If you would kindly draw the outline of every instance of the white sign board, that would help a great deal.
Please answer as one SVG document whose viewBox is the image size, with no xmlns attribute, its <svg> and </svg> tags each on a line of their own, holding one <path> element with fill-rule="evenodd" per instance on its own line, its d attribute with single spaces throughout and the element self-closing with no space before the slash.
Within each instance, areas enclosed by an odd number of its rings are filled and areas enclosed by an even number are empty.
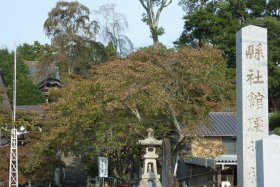
<svg viewBox="0 0 280 187">
<path fill-rule="evenodd" d="M 108 157 L 98 157 L 99 171 L 99 177 L 108 177 Z"/>
</svg>

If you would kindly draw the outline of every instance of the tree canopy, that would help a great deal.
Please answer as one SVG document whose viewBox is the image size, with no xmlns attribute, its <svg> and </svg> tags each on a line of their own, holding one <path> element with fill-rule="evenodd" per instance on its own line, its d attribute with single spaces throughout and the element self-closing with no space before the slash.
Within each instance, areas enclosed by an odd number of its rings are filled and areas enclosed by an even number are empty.
<svg viewBox="0 0 280 187">
<path fill-rule="evenodd" d="M 90 64 L 91 64 L 95 61 L 93 60 L 102 58 L 102 54 L 98 51 L 104 51 L 104 46 L 100 43 L 95 41 L 95 37 L 97 32 L 99 28 L 95 21 L 91 21 L 89 16 L 90 14 L 89 8 L 77 2 L 73 2 L 59 1 L 53 9 L 49 12 L 48 17 L 44 24 L 44 28 L 46 35 L 52 38 L 52 44 L 57 54 L 57 61 L 61 63 L 62 70 L 66 68 L 68 69 L 68 73 L 71 74 L 75 70 L 81 74 L 85 73 L 89 68 Z M 101 57 L 97 56 L 101 54 Z"/>
<path fill-rule="evenodd" d="M 142 6 L 145 10 L 145 13 L 143 13 L 143 17 L 142 21 L 146 23 L 149 27 L 153 41 L 153 45 L 156 46 L 159 44 L 159 38 L 157 38 L 163 34 L 164 34 L 164 29 L 158 25 L 159 23 L 160 14 L 162 13 L 163 9 L 169 6 L 172 2 L 172 0 L 139 0 Z"/>
<path fill-rule="evenodd" d="M 41 45 L 38 41 L 34 41 L 34 43 L 32 44 L 23 43 L 23 44 L 18 46 L 17 48 L 17 52 L 20 57 L 24 60 L 29 61 L 39 61 L 46 56 L 51 55 L 51 46 L 47 44 Z"/>
<path fill-rule="evenodd" d="M 234 78 L 232 74 L 235 67 L 235 33 L 244 26 L 252 24 L 268 28 L 269 92 L 269 104 L 272 111 L 280 108 L 280 47 L 280 5 L 278 1 L 252 0 L 180 0 L 179 3 L 186 12 L 184 29 L 176 42 L 176 48 L 168 49 L 161 45 L 158 37 L 164 33 L 163 28 L 158 25 L 160 16 L 163 10 L 171 4 L 173 0 L 139 0 L 145 11 L 142 19 L 149 27 L 154 46 L 140 49 L 128 55 L 132 49 L 132 44 L 124 33 L 127 25 L 124 15 L 115 12 L 115 5 L 103 5 L 99 10 L 94 12 L 99 15 L 100 20 L 94 21 L 90 19 L 91 12 L 89 8 L 77 2 L 59 1 L 49 13 L 44 25 L 45 32 L 52 40 L 51 45 L 42 45 L 36 41 L 31 45 L 24 43 L 18 47 L 17 104 L 38 104 L 43 101 L 37 86 L 33 84 L 28 75 L 28 70 L 23 60 L 41 61 L 42 71 L 51 64 L 57 64 L 62 71 L 68 71 L 69 75 L 63 74 L 63 89 L 50 91 L 50 98 L 53 102 L 45 105 L 46 115 L 43 121 L 28 113 L 19 117 L 19 123 L 26 124 L 31 133 L 26 138 L 26 147 L 20 147 L 24 154 L 20 155 L 20 173 L 29 178 L 53 177 L 52 172 L 55 166 L 62 166 L 55 155 L 59 151 L 69 151 L 80 154 L 90 166 L 97 155 L 111 157 L 110 164 L 114 177 L 124 177 L 132 169 L 133 161 L 140 159 L 141 152 L 136 141 L 145 138 L 147 127 L 155 129 L 157 139 L 172 139 L 171 148 L 173 159 L 177 156 L 180 150 L 191 137 L 197 125 L 208 123 L 207 115 L 211 111 L 233 111 L 235 102 L 234 97 Z M 6 49 L 0 49 L 0 67 L 4 82 L 11 97 L 12 92 L 13 54 Z M 0 113 L 0 125 L 10 122 L 10 112 Z M 97 41 L 98 34 L 102 34 L 106 46 Z M 36 131 L 37 124 L 43 127 L 43 133 Z M 1 154 L 8 155 L 8 149 L 1 149 Z M 6 163 L 6 158 L 1 158 L 0 163 Z M 1 169 L 7 170 L 6 166 L 1 165 Z M 108 59 L 107 63 L 95 63 L 102 62 Z M 4 91 L 0 89 L 0 97 Z M 125 58 L 115 58 L 119 55 Z"/>
<path fill-rule="evenodd" d="M 231 107 L 232 95 L 231 85 L 224 76 L 226 65 L 219 50 L 209 47 L 203 47 L 198 49 L 186 48 L 175 51 L 161 48 L 156 51 L 150 48 L 144 49 L 130 55 L 127 59 L 117 60 L 93 66 L 91 79 L 78 79 L 67 88 L 55 91 L 57 101 L 47 107 L 49 116 L 51 131 L 50 139 L 60 142 L 60 149 L 71 149 L 84 154 L 96 155 L 100 152 L 114 159 L 111 164 L 116 167 L 115 171 L 119 174 L 125 173 L 132 156 L 137 155 L 137 140 L 142 139 L 146 132 L 147 127 L 153 127 L 159 137 L 170 137 L 172 130 L 177 130 L 179 139 L 183 140 L 185 135 L 184 126 L 191 127 L 206 120 L 207 115 L 209 110 L 222 110 L 224 106 Z"/>
<path fill-rule="evenodd" d="M 17 101 L 17 105 L 28 105 L 39 104 L 45 101 L 44 100 L 44 99 L 40 92 L 38 87 L 32 81 L 29 75 L 28 68 L 24 62 L 20 54 L 17 58 L 17 96 L 16 94 Z M 0 49 L 0 68 L 2 71 L 2 73 L 7 92 L 10 100 L 9 100 L 11 103 L 13 94 L 13 89 L 14 57 L 14 53 L 10 53 L 7 49 Z"/>
<path fill-rule="evenodd" d="M 235 34 L 241 27 L 241 22 L 239 16 L 234 14 L 235 9 L 233 8 L 235 4 L 230 1 L 229 2 L 219 1 L 199 1 L 195 0 L 193 1 L 181 1 L 183 6 L 187 10 L 189 10 L 184 17 L 185 21 L 184 29 L 178 41 L 174 43 L 181 45 L 195 46 L 208 45 L 214 45 L 223 50 L 226 57 L 228 63 L 228 67 L 235 67 Z"/>
<path fill-rule="evenodd" d="M 243 0 L 232 0 L 228 1 L 220 0 L 216 1 L 204 0 L 190 0 L 192 1 L 181 0 L 180 4 L 186 12 L 184 29 L 179 39 L 174 43 L 180 46 L 191 46 L 212 45 L 216 46 L 223 51 L 229 68 L 235 68 L 236 55 L 235 54 L 235 33 L 244 26 L 251 24 L 267 28 L 268 32 L 268 45 L 269 81 L 269 97 L 270 109 L 271 111 L 279 109 L 279 81 L 279 42 L 279 32 L 278 32 L 280 23 L 279 16 L 279 3 L 272 1 L 267 2 L 264 0 L 260 1 L 254 0 L 247 1 Z"/>
<path fill-rule="evenodd" d="M 100 31 L 99 36 L 100 34 L 102 38 L 105 43 L 108 43 L 108 45 L 113 44 L 116 55 L 122 56 L 123 57 L 127 55 L 132 52 L 133 48 L 133 45 L 129 38 L 125 35 L 124 31 L 128 28 L 128 24 L 124 15 L 115 11 L 116 5 L 114 4 L 106 4 L 102 6 L 96 11 L 94 11 L 97 17 L 99 28 L 100 26 Z"/>
</svg>

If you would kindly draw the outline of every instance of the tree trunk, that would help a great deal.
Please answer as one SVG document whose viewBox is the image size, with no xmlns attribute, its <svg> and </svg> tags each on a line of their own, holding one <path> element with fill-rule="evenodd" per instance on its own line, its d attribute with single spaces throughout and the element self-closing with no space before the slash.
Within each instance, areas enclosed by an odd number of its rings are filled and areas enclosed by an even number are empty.
<svg viewBox="0 0 280 187">
<path fill-rule="evenodd" d="M 150 29 L 151 31 L 153 42 L 153 47 L 156 48 L 158 46 L 159 42 L 157 28 L 156 28 L 152 26 L 151 27 Z"/>
<path fill-rule="evenodd" d="M 120 178 L 120 176 L 117 170 L 117 166 L 114 166 L 113 173 L 114 176 L 118 178 Z"/>
<path fill-rule="evenodd" d="M 160 15 L 163 9 L 170 5 L 172 2 L 172 0 L 163 0 L 157 5 L 153 4 L 152 0 L 139 0 L 141 4 L 145 10 L 147 15 L 147 20 L 145 17 L 144 22 L 146 22 L 149 26 L 153 41 L 153 47 L 155 48 L 157 47 L 159 43 L 158 36 L 163 34 L 164 33 L 159 33 L 158 26 Z M 158 7 L 157 11 L 153 8 Z"/>
<path fill-rule="evenodd" d="M 69 64 L 68 69 L 68 75 L 72 74 L 71 73 L 71 69 Z"/>
<path fill-rule="evenodd" d="M 166 137 L 163 141 L 162 154 L 162 187 L 172 187 L 174 184 L 173 179 L 171 157 L 171 147 L 170 140 L 167 138 Z"/>
</svg>

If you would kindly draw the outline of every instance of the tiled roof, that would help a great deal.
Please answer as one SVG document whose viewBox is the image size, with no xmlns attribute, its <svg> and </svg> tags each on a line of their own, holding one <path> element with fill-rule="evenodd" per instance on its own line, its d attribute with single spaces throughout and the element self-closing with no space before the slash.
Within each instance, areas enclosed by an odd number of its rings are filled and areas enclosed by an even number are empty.
<svg viewBox="0 0 280 187">
<path fill-rule="evenodd" d="M 218 156 L 215 158 L 216 164 L 219 163 L 237 163 L 237 155 L 221 155 L 219 156 Z"/>
<path fill-rule="evenodd" d="M 8 145 L 9 143 L 7 139 L 0 139 L 0 147 L 3 147 Z"/>
<path fill-rule="evenodd" d="M 197 129 L 198 134 L 204 136 L 236 136 L 237 134 L 237 128 L 236 113 L 232 112 L 210 112 L 209 115 L 211 124 L 207 125 L 199 125 Z"/>
<path fill-rule="evenodd" d="M 37 61 L 25 61 L 25 63 L 28 67 L 30 75 L 32 79 L 36 84 L 40 84 L 43 81 L 50 78 L 53 79 L 60 81 L 59 68 L 53 63 L 49 64 L 48 69 L 47 67 L 44 71 L 40 71 L 39 64 L 39 62 Z"/>
<path fill-rule="evenodd" d="M 40 117 L 43 117 L 43 110 L 41 106 L 39 105 L 19 105 L 21 106 L 16 106 L 16 110 L 18 111 L 27 112 L 31 112 L 36 113 L 40 115 Z"/>
<path fill-rule="evenodd" d="M 194 157 L 185 161 L 185 163 L 199 165 L 207 167 L 215 168 L 217 164 L 218 165 L 236 165 L 237 163 L 237 155 L 221 155 L 214 158 L 208 158 Z"/>
</svg>

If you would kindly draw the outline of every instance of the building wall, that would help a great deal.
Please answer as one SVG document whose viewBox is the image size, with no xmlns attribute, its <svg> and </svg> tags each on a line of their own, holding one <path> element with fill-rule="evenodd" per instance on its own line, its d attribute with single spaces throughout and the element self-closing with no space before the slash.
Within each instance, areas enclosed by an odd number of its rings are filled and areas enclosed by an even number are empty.
<svg viewBox="0 0 280 187">
<path fill-rule="evenodd" d="M 189 186 L 220 186 L 222 181 L 229 180 L 231 184 L 236 185 L 236 166 L 226 166 L 224 170 L 216 168 L 211 168 L 210 166 L 202 165 L 196 165 L 192 163 L 187 163 L 181 162 L 183 163 L 179 163 L 177 175 L 177 179 L 180 186 L 183 186 L 183 183 Z M 231 155 L 235 154 L 236 146 L 235 148 L 236 141 L 236 137 L 200 137 L 192 140 L 191 145 L 191 156 L 201 158 L 214 158 L 220 155 L 227 154 Z"/>
<path fill-rule="evenodd" d="M 223 138 L 224 154 L 227 155 L 236 155 L 237 153 L 237 141 L 236 137 L 223 137 Z"/>
<path fill-rule="evenodd" d="M 180 174 L 180 176 L 177 175 L 177 179 L 179 186 L 180 187 L 185 187 L 183 184 L 190 186 L 196 187 L 209 186 L 213 187 L 216 180 L 216 170 L 214 170 L 209 167 L 202 166 L 189 164 L 180 163 L 180 166 L 177 174 Z"/>
<path fill-rule="evenodd" d="M 203 137 L 201 138 L 197 138 L 192 141 L 191 152 L 192 150 L 192 156 L 195 157 L 207 157 L 209 158 L 218 156 L 223 154 L 223 144 L 222 137 Z"/>
</svg>

